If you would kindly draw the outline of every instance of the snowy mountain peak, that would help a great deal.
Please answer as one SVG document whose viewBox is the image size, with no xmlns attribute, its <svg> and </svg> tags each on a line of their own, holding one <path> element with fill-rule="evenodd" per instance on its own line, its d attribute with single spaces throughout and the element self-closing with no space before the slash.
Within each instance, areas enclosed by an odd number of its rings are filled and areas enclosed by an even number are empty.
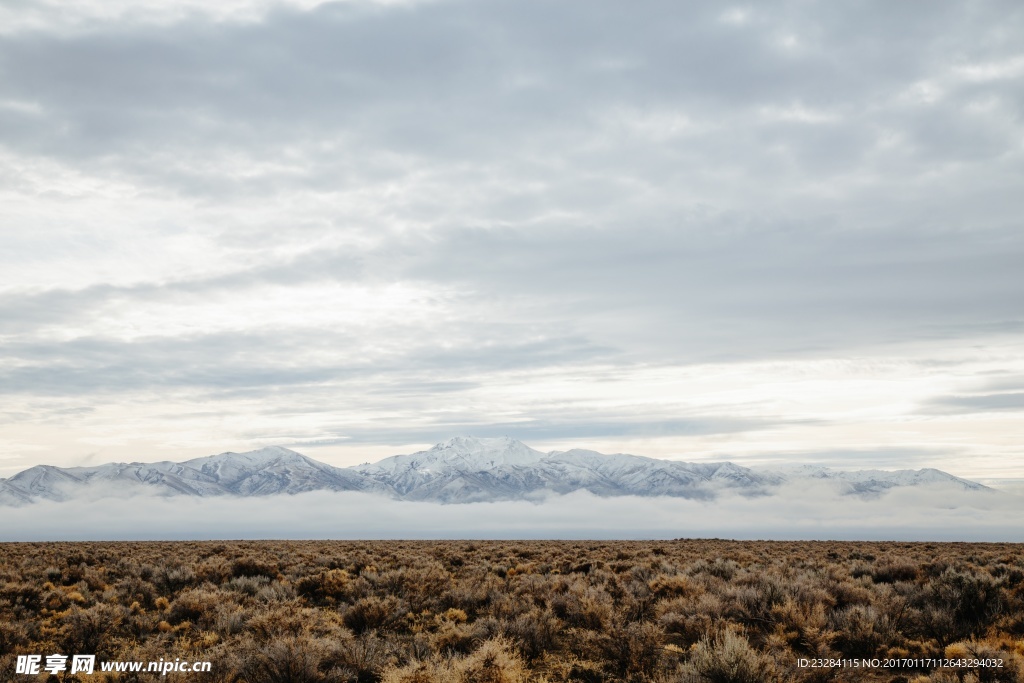
<svg viewBox="0 0 1024 683">
<path fill-rule="evenodd" d="M 487 466 L 504 465 L 523 465 L 532 464 L 545 456 L 545 454 L 530 448 L 521 442 L 508 437 L 480 438 L 460 436 L 452 438 L 433 447 L 428 453 L 436 453 L 440 455 L 460 457 L 468 464 Z"/>
<path fill-rule="evenodd" d="M 241 453 L 229 452 L 196 458 L 180 463 L 203 471 L 214 471 L 218 472 L 237 471 L 241 472 L 290 463 L 300 465 L 311 461 L 301 454 L 286 448 L 277 446 L 270 446 L 258 450 Z"/>
<path fill-rule="evenodd" d="M 197 458 L 187 462 L 199 462 L 217 460 L 223 460 L 242 461 L 252 463 L 260 463 L 292 459 L 300 459 L 306 457 L 297 452 L 281 446 L 269 446 L 257 450 L 240 453 L 230 451 L 214 455 Z"/>
<path fill-rule="evenodd" d="M 531 466 L 545 458 L 546 454 L 530 448 L 524 444 L 508 437 L 480 438 L 461 436 L 452 438 L 436 445 L 428 450 L 406 455 L 393 456 L 372 464 L 362 465 L 355 469 L 364 472 L 391 472 L 414 471 L 433 474 L 454 470 L 459 471 L 480 472 L 506 466 Z"/>
</svg>

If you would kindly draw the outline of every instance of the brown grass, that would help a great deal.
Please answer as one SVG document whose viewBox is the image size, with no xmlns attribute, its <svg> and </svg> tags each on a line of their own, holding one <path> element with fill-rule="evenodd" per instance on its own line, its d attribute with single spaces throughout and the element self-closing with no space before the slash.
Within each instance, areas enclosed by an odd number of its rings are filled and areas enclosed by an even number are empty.
<svg viewBox="0 0 1024 683">
<path fill-rule="evenodd" d="M 519 683 L 528 681 L 753 683 L 761 681 L 1024 682 L 1024 546 L 999 544 L 746 542 L 685 540 L 653 542 L 323 542 L 37 543 L 0 545 L 0 680 L 32 680 L 13 673 L 17 654 L 96 654 L 100 660 L 190 659 L 214 662 L 210 674 L 83 676 L 78 681 L 186 681 L 228 683 L 331 683 L 345 681 L 403 683 Z M 930 658 L 1000 658 L 1002 668 L 804 668 L 799 659 Z"/>
</svg>

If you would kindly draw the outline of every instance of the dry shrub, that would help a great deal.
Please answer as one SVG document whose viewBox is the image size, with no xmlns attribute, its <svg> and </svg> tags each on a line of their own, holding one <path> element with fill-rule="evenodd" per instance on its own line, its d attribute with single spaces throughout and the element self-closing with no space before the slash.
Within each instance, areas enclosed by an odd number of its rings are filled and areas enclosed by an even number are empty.
<svg viewBox="0 0 1024 683">
<path fill-rule="evenodd" d="M 171 604 L 166 619 L 172 624 L 179 624 L 187 621 L 207 627 L 212 626 L 216 618 L 216 609 L 223 598 L 220 594 L 202 589 L 190 589 L 180 593 Z"/>
<path fill-rule="evenodd" d="M 522 661 L 508 642 L 498 639 L 493 639 L 485 642 L 472 654 L 457 663 L 455 669 L 464 683 L 525 683 L 527 679 L 527 671 Z"/>
<path fill-rule="evenodd" d="M 31 583 L 19 582 L 11 582 L 0 586 L 0 600 L 7 605 L 9 609 L 18 615 L 33 613 L 42 606 L 43 594 L 39 586 Z"/>
<path fill-rule="evenodd" d="M 289 605 L 271 607 L 253 612 L 247 626 L 248 631 L 260 642 L 267 642 L 271 640 L 288 636 L 297 637 L 306 632 L 308 628 L 308 614 L 306 610 L 301 610 Z"/>
<path fill-rule="evenodd" d="M 850 657 L 874 657 L 880 654 L 883 646 L 891 642 L 893 635 L 892 626 L 888 619 L 872 606 L 854 605 L 837 612 L 833 612 L 829 620 L 831 628 L 836 634 L 832 642 L 840 652 Z"/>
<path fill-rule="evenodd" d="M 703 559 L 699 560 L 689 567 L 688 573 L 693 576 L 697 576 L 701 574 L 706 574 L 730 582 L 741 568 L 734 560 L 722 558 L 717 558 L 710 563 Z"/>
<path fill-rule="evenodd" d="M 153 583 L 161 593 L 166 596 L 172 595 L 196 582 L 197 578 L 195 573 L 190 567 L 174 566 L 162 566 L 155 573 L 153 577 Z"/>
<path fill-rule="evenodd" d="M 214 630 L 223 637 L 229 637 L 243 632 L 246 628 L 249 618 L 248 613 L 243 609 L 234 605 L 228 604 L 223 604 L 218 606 L 214 620 Z"/>
<path fill-rule="evenodd" d="M 123 609 L 112 605 L 97 605 L 84 610 L 74 606 L 61 616 L 56 640 L 60 647 L 57 651 L 66 654 L 90 654 L 104 650 L 112 632 L 116 631 L 122 622 L 124 614 Z"/>
<path fill-rule="evenodd" d="M 148 581 L 135 576 L 131 576 L 118 581 L 115 587 L 122 603 L 130 605 L 137 602 L 143 609 L 153 609 L 158 596 L 154 585 Z"/>
<path fill-rule="evenodd" d="M 633 680 L 652 676 L 658 667 L 665 635 L 658 625 L 645 622 L 630 622 L 623 625 L 617 625 L 600 639 L 602 659 L 607 663 L 607 668 L 618 678 Z"/>
<path fill-rule="evenodd" d="M 430 635 L 427 640 L 433 652 L 449 654 L 467 654 L 473 650 L 474 646 L 487 636 L 487 632 L 482 624 L 471 624 L 447 622 L 440 625 L 436 632 Z"/>
<path fill-rule="evenodd" d="M 918 568 L 915 564 L 902 560 L 893 560 L 888 558 L 877 562 L 870 572 L 870 576 L 875 583 L 894 583 L 900 581 L 912 581 L 916 579 L 918 574 Z"/>
<path fill-rule="evenodd" d="M 391 668 L 385 671 L 382 677 L 382 683 L 526 683 L 529 679 L 528 672 L 524 664 L 508 641 L 498 638 L 486 641 L 476 650 L 468 656 L 444 659 L 436 658 L 427 662 L 413 662 L 401 668 Z"/>
<path fill-rule="evenodd" d="M 0 655 L 11 653 L 27 644 L 28 640 L 27 630 L 24 624 L 18 623 L 8 623 L 0 622 Z"/>
<path fill-rule="evenodd" d="M 661 574 L 656 576 L 650 581 L 649 586 L 650 591 L 659 599 L 673 598 L 695 594 L 696 589 L 693 583 L 689 577 L 680 574 L 668 575 Z"/>
<path fill-rule="evenodd" d="M 295 585 L 296 593 L 316 605 L 328 605 L 351 601 L 356 594 L 354 582 L 349 573 L 343 569 L 333 569 L 314 575 L 302 577 Z"/>
<path fill-rule="evenodd" d="M 979 683 L 1021 683 L 1024 679 L 1024 664 L 1020 655 L 988 643 L 971 640 L 958 642 L 950 645 L 945 648 L 944 654 L 945 658 L 956 659 L 1001 660 L 1003 667 L 979 667 L 972 669 Z"/>
<path fill-rule="evenodd" d="M 425 567 L 408 568 L 401 572 L 400 585 L 398 592 L 409 605 L 412 610 L 418 612 L 428 608 L 435 608 L 439 605 L 440 597 L 444 595 L 451 583 L 451 575 L 443 565 L 437 562 L 433 562 Z"/>
<path fill-rule="evenodd" d="M 194 570 L 198 579 L 202 582 L 208 582 L 216 585 L 220 585 L 232 577 L 232 568 L 228 561 L 223 557 L 219 555 L 215 555 L 204 558 L 201 562 L 195 566 Z"/>
<path fill-rule="evenodd" d="M 872 590 L 863 584 L 852 581 L 847 578 L 833 577 L 826 583 L 826 589 L 831 598 L 836 609 L 840 609 L 852 605 L 867 605 L 872 603 Z"/>
<path fill-rule="evenodd" d="M 334 645 L 329 641 L 304 637 L 284 637 L 262 646 L 251 648 L 239 667 L 242 678 L 246 683 L 338 683 L 349 680 L 348 673 L 333 665 L 331 654 Z"/>
<path fill-rule="evenodd" d="M 610 622 L 613 615 L 614 607 L 611 597 L 604 591 L 590 587 L 579 587 L 574 585 L 571 592 L 558 594 L 550 598 L 548 605 L 554 615 L 563 621 L 567 627 L 594 630 L 604 630 Z"/>
<path fill-rule="evenodd" d="M 528 661 L 536 660 L 546 652 L 557 649 L 559 636 L 562 630 L 561 622 L 548 610 L 534 608 L 527 613 L 519 615 L 512 620 L 505 623 L 502 630 L 506 636 L 514 641 L 518 649 Z"/>
<path fill-rule="evenodd" d="M 983 634 L 987 626 L 1000 614 L 1005 598 L 1000 582 L 987 573 L 949 568 L 939 576 L 930 580 L 919 599 L 920 607 L 918 618 L 924 633 L 935 639 L 941 648 L 955 641 L 968 639 Z"/>
<path fill-rule="evenodd" d="M 772 661 L 752 648 L 744 636 L 731 630 L 727 630 L 712 639 L 705 636 L 695 647 L 690 658 L 683 670 L 683 681 L 715 683 L 764 683 L 778 681 Z"/>
<path fill-rule="evenodd" d="M 738 587 L 727 592 L 735 603 L 733 618 L 743 625 L 763 630 L 769 630 L 774 622 L 773 609 L 785 603 L 788 596 L 786 589 L 778 578 L 765 575 L 756 575 L 743 578 L 737 581 Z"/>
<path fill-rule="evenodd" d="M 388 668 L 394 666 L 396 659 L 395 649 L 391 643 L 374 633 L 370 633 L 354 638 L 349 638 L 339 642 L 335 652 L 335 664 L 349 675 L 347 680 L 357 683 L 375 683 L 380 680 L 383 672 Z"/>
<path fill-rule="evenodd" d="M 270 579 L 276 578 L 278 574 L 278 567 L 274 564 L 251 557 L 242 557 L 234 560 L 231 564 L 231 575 L 234 577 L 257 577 L 261 576 Z"/>
<path fill-rule="evenodd" d="M 343 612 L 343 623 L 354 632 L 359 634 L 371 631 L 381 631 L 392 630 L 401 621 L 408 610 L 408 606 L 396 597 L 389 594 L 383 598 L 374 596 L 360 599 Z"/>
<path fill-rule="evenodd" d="M 657 622 L 675 644 L 687 647 L 696 643 L 714 628 L 715 624 L 722 618 L 723 609 L 720 597 L 714 594 L 702 593 L 697 599 L 679 598 L 664 601 L 658 607 L 658 617 Z"/>
<path fill-rule="evenodd" d="M 470 582 L 458 581 L 453 581 L 448 590 L 442 597 L 442 605 L 462 609 L 471 617 L 475 617 L 489 605 L 493 595 L 500 594 L 504 589 L 504 585 L 500 578 L 489 573 L 484 577 Z"/>
</svg>

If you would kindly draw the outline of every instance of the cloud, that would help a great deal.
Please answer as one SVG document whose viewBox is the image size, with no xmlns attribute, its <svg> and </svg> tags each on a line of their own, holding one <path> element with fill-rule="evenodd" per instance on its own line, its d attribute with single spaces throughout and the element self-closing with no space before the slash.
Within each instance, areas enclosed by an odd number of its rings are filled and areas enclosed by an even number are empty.
<svg viewBox="0 0 1024 683">
<path fill-rule="evenodd" d="M 291 442 L 288 447 L 303 448 L 344 444 L 377 443 L 387 439 L 403 443 L 440 443 L 454 434 L 471 434 L 477 437 L 497 437 L 515 434 L 517 439 L 535 441 L 586 439 L 613 437 L 645 437 L 650 438 L 684 435 L 695 436 L 742 433 L 782 425 L 781 421 L 747 419 L 724 416 L 695 417 L 691 419 L 651 420 L 638 416 L 630 420 L 622 417 L 603 416 L 581 411 L 561 414 L 558 419 L 543 420 L 527 419 L 515 422 L 504 422 L 481 421 L 479 416 L 465 415 L 463 420 L 441 420 L 425 426 L 399 426 L 359 427 L 346 429 L 343 438 L 316 438 Z"/>
<path fill-rule="evenodd" d="M 267 386 L 282 387 L 327 385 L 341 381 L 364 381 L 375 377 L 381 380 L 368 389 L 373 394 L 398 396 L 435 389 L 452 391 L 474 387 L 472 380 L 453 381 L 444 378 L 459 374 L 557 366 L 570 362 L 597 362 L 612 353 L 578 339 L 553 337 L 522 343 L 491 342 L 468 349 L 443 350 L 430 345 L 409 343 L 392 352 L 378 347 L 371 357 L 361 341 L 345 331 L 325 332 L 314 328 L 283 331 L 260 330 L 237 333 L 199 333 L 191 335 L 145 337 L 131 340 L 119 340 L 100 337 L 82 337 L 67 341 L 12 344 L 6 349 L 9 368 L 0 368 L 0 394 L 75 395 L 137 390 L 186 388 L 227 397 L 263 391 Z M 331 351 L 329 364 L 296 363 L 296 352 L 308 358 L 325 355 L 325 348 L 339 349 L 349 345 L 351 352 Z M 409 376 L 418 372 L 420 379 Z"/>
<path fill-rule="evenodd" d="M 997 366 L 1019 372 L 1024 290 L 1021 177 L 1020 54 L 1024 9 L 1014 3 L 930 3 L 926 10 L 795 2 L 737 11 L 709 5 L 589 3 L 586 10 L 532 0 L 396 2 L 347 1 L 83 2 L 70 9 L 48 0 L 26 0 L 0 12 L 0 197 L 10 229 L 0 236 L 0 415 L 12 441 L 45 443 L 53 457 L 146 433 L 149 449 L 216 442 L 241 451 L 254 436 L 276 434 L 301 443 L 372 443 L 510 431 L 551 440 L 676 435 L 675 455 L 703 436 L 735 436 L 700 450 L 807 453 L 862 433 L 852 446 L 900 455 L 950 445 L 968 456 L 1010 449 L 970 431 L 881 443 L 878 404 L 894 419 L 977 392 L 955 380 Z M 819 360 L 861 363 L 809 408 L 798 373 L 820 373 Z M 726 369 L 760 369 L 743 401 Z M 943 365 L 928 384 L 918 370 Z"/>
<path fill-rule="evenodd" d="M 1017 393 L 1003 393 L 968 395 L 959 395 L 939 397 L 932 400 L 927 407 L 931 412 L 964 414 L 1009 411 L 1024 411 L 1024 393 Z"/>
<path fill-rule="evenodd" d="M 179 217 L 214 235 L 213 248 L 229 258 L 246 239 L 271 257 L 257 267 L 193 279 L 9 294 L 5 325 L 71 323 L 104 308 L 113 319 L 161 300 L 178 300 L 173 317 L 188 315 L 197 300 L 259 297 L 271 284 L 287 288 L 316 281 L 418 282 L 427 291 L 460 290 L 459 311 L 471 311 L 482 330 L 510 322 L 521 337 L 537 326 L 562 323 L 597 345 L 606 339 L 647 359 L 682 362 L 849 349 L 929 334 L 960 338 L 988 321 L 1017 321 L 1024 245 L 1011 219 L 1019 208 L 1000 179 L 1021 160 L 1009 151 L 1020 130 L 1011 110 L 965 111 L 978 98 L 1011 99 L 1012 84 L 964 85 L 948 74 L 948 44 L 977 45 L 973 24 L 951 37 L 946 29 L 963 21 L 963 9 L 940 3 L 918 18 L 912 36 L 891 34 L 870 10 L 819 8 L 814 12 L 748 13 L 741 25 L 721 24 L 718 10 L 692 8 L 683 21 L 661 21 L 665 9 L 597 5 L 583 15 L 542 4 L 446 2 L 390 7 L 364 3 L 279 6 L 252 22 L 211 24 L 196 18 L 160 28 L 120 23 L 116 13 L 84 33 L 24 31 L 0 42 L 0 62 L 11 66 L 5 86 L 20 122 L 3 143 L 20 157 L 53 159 L 95 179 L 131 183 L 137 189 L 129 204 L 169 195 L 199 214 Z M 908 109 L 896 95 L 928 76 L 950 80 L 947 104 L 936 110 Z M 294 255 L 287 233 L 301 244 L 362 234 L 368 241 Z M 237 218 L 253 200 L 267 213 L 262 226 Z M 1009 47 L 994 38 L 978 63 L 988 64 Z M 1006 5 L 998 15 L 1004 27 L 1021 22 L 1020 10 Z M 782 35 L 801 35 L 799 51 L 779 46 Z M 156 242 L 179 226 L 154 226 Z M 678 135 L 664 131 L 685 120 Z M 940 160 L 954 165 L 936 175 Z"/>
<path fill-rule="evenodd" d="M 1002 493 L 963 493 L 947 488 L 894 490 L 870 501 L 840 496 L 833 487 L 804 485 L 771 497 L 722 496 L 712 502 L 673 498 L 597 497 L 586 492 L 548 498 L 542 503 L 512 502 L 447 505 L 395 501 L 358 493 L 313 493 L 271 498 L 107 498 L 56 503 L 39 503 L 5 511 L 10 522 L 2 533 L 3 541 L 142 539 L 329 538 L 646 538 L 715 537 L 746 539 L 824 539 L 1002 541 L 1024 541 L 1019 524 L 1012 523 L 1024 509 L 1024 498 Z"/>
</svg>

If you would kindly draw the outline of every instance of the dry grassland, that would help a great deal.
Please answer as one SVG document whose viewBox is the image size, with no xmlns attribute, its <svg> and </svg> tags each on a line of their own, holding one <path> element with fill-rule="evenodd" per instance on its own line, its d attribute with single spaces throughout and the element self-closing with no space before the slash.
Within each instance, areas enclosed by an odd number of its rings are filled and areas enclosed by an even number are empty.
<svg viewBox="0 0 1024 683">
<path fill-rule="evenodd" d="M 995 544 L 680 541 L 654 542 L 582 542 L 578 541 L 45 543 L 0 545 L 0 680 L 34 681 L 14 673 L 17 654 L 96 654 L 99 661 L 181 659 L 212 661 L 209 674 L 101 674 L 53 677 L 52 681 L 168 681 L 274 683 L 385 682 L 389 683 L 563 681 L 707 682 L 804 681 L 1024 682 L 1024 546 Z M 800 659 L 1001 659 L 1001 668 L 911 666 L 902 668 L 800 667 Z"/>
</svg>

